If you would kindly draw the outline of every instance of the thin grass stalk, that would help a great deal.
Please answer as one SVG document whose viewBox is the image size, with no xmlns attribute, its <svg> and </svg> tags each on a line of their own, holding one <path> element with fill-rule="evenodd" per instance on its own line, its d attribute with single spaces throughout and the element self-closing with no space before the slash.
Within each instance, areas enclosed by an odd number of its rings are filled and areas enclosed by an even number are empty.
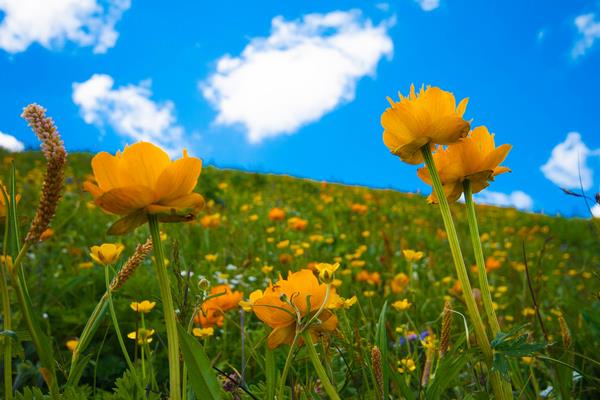
<svg viewBox="0 0 600 400">
<path fill-rule="evenodd" d="M 489 369 L 492 364 L 492 350 L 486 330 L 475 300 L 460 246 L 457 232 L 453 221 L 449 204 L 444 192 L 443 188 L 430 148 L 429 143 L 421 148 L 424 159 L 432 180 L 432 185 L 438 200 L 441 213 L 447 235 L 450 248 L 457 275 L 462 287 L 463 297 L 465 301 L 469 315 L 473 324 L 477 342 L 483 354 Z M 497 372 L 491 372 L 490 376 L 494 394 L 497 399 L 505 399 L 506 397 L 502 385 L 500 374 Z"/>
<path fill-rule="evenodd" d="M 317 353 L 309 330 L 307 330 L 302 334 L 309 357 L 325 391 L 331 400 L 340 400 L 339 396 L 336 389 L 329 379 L 325 370 L 321 362 Z"/>
<path fill-rule="evenodd" d="M 155 262 L 157 274 L 163 306 L 163 312 L 167 334 L 168 346 L 169 374 L 170 382 L 170 400 L 181 400 L 180 372 L 179 353 L 179 342 L 177 334 L 177 325 L 174 307 L 169 280 L 164 260 L 164 251 L 161 243 L 158 216 L 154 215 L 148 215 L 149 227 L 154 248 Z"/>
<path fill-rule="evenodd" d="M 12 331 L 12 318 L 10 304 L 10 298 L 8 290 L 7 281 L 5 270 L 8 266 L 8 255 L 4 254 L 4 261 L 0 266 L 0 290 L 2 297 L 3 323 L 3 331 Z M 12 338 L 8 336 L 4 336 L 2 339 L 4 342 L 4 389 L 6 400 L 12 400 L 13 396 L 12 391 Z M 9 229 L 5 229 L 6 232 Z"/>
</svg>

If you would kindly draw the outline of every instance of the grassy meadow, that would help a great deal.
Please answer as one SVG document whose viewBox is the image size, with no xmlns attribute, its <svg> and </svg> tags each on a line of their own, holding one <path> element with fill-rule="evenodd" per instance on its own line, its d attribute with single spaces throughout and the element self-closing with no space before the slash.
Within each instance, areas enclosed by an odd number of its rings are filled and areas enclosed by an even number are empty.
<svg viewBox="0 0 600 400">
<path fill-rule="evenodd" d="M 326 372 L 341 398 L 381 399 L 380 387 L 392 398 L 484 399 L 492 395 L 466 313 L 439 210 L 421 195 L 205 167 L 196 187 L 207 203 L 194 221 L 160 226 L 178 322 L 185 327 L 212 288 L 227 284 L 234 291 L 223 294 L 241 300 L 291 271 L 314 268 L 316 262 L 340 263 L 331 284 L 346 303 L 333 311 L 339 321 L 334 333 L 317 339 L 316 347 Z M 494 367 L 511 376 L 514 398 L 597 398 L 600 394 L 600 307 L 599 296 L 600 226 L 589 220 L 554 217 L 487 206 L 476 206 L 490 289 L 502 332 L 510 333 L 505 348 L 497 347 Z M 73 347 L 105 289 L 104 267 L 91 260 L 90 246 L 118 242 L 125 246 L 115 270 L 149 237 L 147 224 L 124 236 L 106 235 L 115 218 L 100 211 L 81 187 L 91 173 L 91 153 L 73 153 L 68 156 L 64 194 L 50 228 L 22 262 L 34 312 L 53 349 L 59 384 L 67 382 Z M 143 392 L 137 391 L 108 314 L 104 314 L 87 348 L 79 382 L 64 389 L 63 398 L 131 399 L 167 397 L 169 372 L 161 300 L 152 260 L 149 256 L 111 297 L 127 351 L 139 376 L 143 370 Z M 232 304 L 216 320 L 194 322 L 194 341 L 202 347 L 225 398 L 269 398 L 279 391 L 281 371 L 288 355 L 289 345 L 267 350 L 266 341 L 271 329 L 251 312 Z M 12 335 L 3 330 L 4 345 L 11 337 L 13 384 L 18 399 L 39 399 L 46 390 L 40 361 L 11 290 Z M 16 154 L 0 153 L 3 181 L 8 183 L 12 162 L 16 167 L 16 187 L 20 230 L 26 231 L 37 207 L 45 164 L 40 152 Z M 296 346 L 283 394 L 285 398 L 320 399 L 326 394 L 303 346 Z M 451 206 L 476 298 L 479 292 L 464 205 L 458 202 Z M 154 330 L 150 339 L 142 342 L 125 337 L 141 327 Z M 146 314 L 134 312 L 131 302 L 154 301 L 158 305 Z M 191 384 L 183 389 L 188 399 L 203 399 Z M 440 341 L 446 341 L 447 351 L 439 355 Z M 534 291 L 539 309 L 539 319 L 530 292 Z M 453 312 L 443 311 L 447 302 Z"/>
</svg>

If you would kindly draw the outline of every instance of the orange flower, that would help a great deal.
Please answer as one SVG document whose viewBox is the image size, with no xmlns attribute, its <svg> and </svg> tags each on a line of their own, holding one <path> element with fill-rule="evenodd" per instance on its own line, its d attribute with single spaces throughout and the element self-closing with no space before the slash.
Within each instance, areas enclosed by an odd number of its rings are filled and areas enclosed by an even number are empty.
<svg viewBox="0 0 600 400">
<path fill-rule="evenodd" d="M 371 273 L 365 270 L 361 270 L 356 276 L 356 280 L 360 282 L 366 282 L 373 285 L 379 285 L 381 282 L 381 277 L 379 273 L 380 272 L 373 272 Z"/>
<path fill-rule="evenodd" d="M 424 162 L 420 149 L 424 146 L 430 144 L 441 144 L 446 145 L 457 142 L 461 138 L 466 136 L 469 130 L 470 123 L 462 119 L 469 99 L 463 99 L 456 108 L 454 95 L 437 87 L 421 88 L 420 93 L 416 94 L 412 84 L 409 97 L 405 97 L 400 94 L 400 102 L 395 103 L 388 97 L 391 107 L 386 109 L 381 118 L 381 123 L 384 129 L 383 138 L 385 144 L 393 154 L 398 156 L 405 162 L 415 165 Z"/>
<path fill-rule="evenodd" d="M 477 193 L 489 186 L 489 181 L 493 181 L 495 176 L 507 172 L 511 172 L 509 168 L 499 165 L 506 157 L 512 146 L 507 144 L 495 147 L 494 137 L 484 125 L 472 130 L 469 136 L 463 140 L 446 148 L 438 147 L 433 156 L 447 199 L 451 202 L 458 200 L 463 192 L 463 182 L 467 179 L 471 181 L 473 193 Z M 431 177 L 426 167 L 418 169 L 418 176 L 427 184 L 432 185 Z M 437 198 L 434 193 L 428 198 L 432 202 L 437 202 Z"/>
<path fill-rule="evenodd" d="M 111 227 L 110 234 L 122 234 L 130 231 L 146 222 L 148 214 L 158 214 L 161 220 L 167 222 L 190 220 L 195 212 L 202 208 L 204 201 L 201 195 L 193 192 L 201 171 L 202 163 L 200 159 L 188 156 L 185 150 L 181 159 L 172 162 L 166 152 L 156 146 L 146 142 L 140 142 L 126 148 L 114 156 L 104 152 L 97 154 L 92 161 L 92 167 L 96 183 L 86 182 L 83 187 L 94 196 L 95 204 L 106 212 L 124 217 Z"/>
<path fill-rule="evenodd" d="M 351 205 L 351 211 L 358 214 L 363 215 L 368 211 L 368 206 L 363 204 L 355 203 Z"/>
<path fill-rule="evenodd" d="M 219 227 L 221 221 L 221 217 L 220 213 L 216 213 L 214 214 L 206 215 L 201 218 L 200 220 L 200 224 L 205 228 L 214 228 Z"/>
<path fill-rule="evenodd" d="M 293 230 L 300 231 L 301 231 L 305 230 L 308 224 L 308 220 L 302 219 L 298 217 L 293 217 L 288 219 L 288 227 Z"/>
<path fill-rule="evenodd" d="M 0 183 L 0 221 L 3 221 L 6 217 L 8 213 L 7 207 L 5 202 L 5 198 L 4 194 L 10 200 L 7 189 Z M 21 196 L 20 195 L 16 195 L 16 203 L 18 204 L 20 200 Z"/>
<path fill-rule="evenodd" d="M 409 277 L 404 273 L 398 273 L 392 280 L 390 284 L 390 287 L 393 293 L 397 294 L 403 292 L 406 286 L 408 285 L 409 281 Z"/>
<path fill-rule="evenodd" d="M 263 292 L 262 296 L 254 301 L 252 308 L 257 317 L 273 329 L 268 338 L 268 347 L 273 349 L 283 344 L 291 344 L 295 335 L 298 322 L 306 316 L 313 316 L 319 309 L 323 309 L 318 318 L 321 322 L 308 327 L 310 333 L 315 339 L 320 334 L 334 331 L 337 326 L 337 318 L 329 309 L 340 303 L 334 288 L 330 289 L 329 296 L 326 300 L 327 285 L 320 283 L 310 269 L 304 269 L 297 272 L 289 272 L 287 279 L 280 278 L 276 284 L 272 284 Z M 323 303 L 327 300 L 327 304 Z"/>
<path fill-rule="evenodd" d="M 195 323 L 200 325 L 205 328 L 212 327 L 216 325 L 220 327 L 223 325 L 224 317 L 224 313 L 237 307 L 240 301 L 243 297 L 243 293 L 239 291 L 232 291 L 230 286 L 225 284 L 213 287 L 210 292 L 210 296 L 215 296 L 210 298 L 202 304 L 202 310 L 195 315 Z"/>
<path fill-rule="evenodd" d="M 280 208 L 274 207 L 276 208 L 272 208 L 269 212 L 268 217 L 271 221 L 283 221 L 285 218 L 286 214 L 284 210 Z"/>
<path fill-rule="evenodd" d="M 502 264 L 501 261 L 491 256 L 486 259 L 485 264 L 485 269 L 487 273 L 491 272 L 500 268 Z"/>
</svg>

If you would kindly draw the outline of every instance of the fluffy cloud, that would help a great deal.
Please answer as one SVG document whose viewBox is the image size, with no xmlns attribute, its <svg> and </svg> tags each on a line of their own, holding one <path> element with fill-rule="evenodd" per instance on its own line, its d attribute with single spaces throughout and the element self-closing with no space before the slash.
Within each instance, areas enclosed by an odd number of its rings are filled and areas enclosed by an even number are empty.
<svg viewBox="0 0 600 400">
<path fill-rule="evenodd" d="M 593 207 L 592 205 L 591 211 L 594 218 L 600 218 L 600 204 L 598 204 L 596 203 Z"/>
<path fill-rule="evenodd" d="M 14 137 L 6 133 L 0 132 L 0 148 L 7 150 L 11 152 L 19 152 L 24 150 L 24 144 Z"/>
<path fill-rule="evenodd" d="M 0 0 L 0 11 L 5 14 L 0 24 L 0 48 L 11 53 L 16 53 L 24 51 L 32 44 L 36 42 L 46 48 L 50 49 L 62 46 L 68 40 L 83 46 L 93 46 L 94 53 L 104 53 L 116 43 L 118 36 L 115 26 L 123 13 L 131 6 L 131 0 Z"/>
<path fill-rule="evenodd" d="M 137 85 L 130 85 L 114 88 L 114 81 L 111 76 L 102 74 L 95 74 L 88 80 L 81 83 L 74 83 L 72 99 L 80 108 L 81 115 L 88 124 L 93 124 L 101 128 L 108 125 L 117 133 L 124 137 L 133 141 L 145 140 L 158 144 L 172 153 L 183 146 L 184 134 L 183 128 L 176 123 L 174 104 L 170 101 L 158 103 L 151 99 L 150 81 L 145 81 Z"/>
<path fill-rule="evenodd" d="M 578 188 L 583 187 L 584 191 L 592 187 L 593 181 L 593 172 L 587 165 L 587 157 L 600 155 L 600 150 L 590 150 L 581 139 L 581 135 L 577 132 L 569 132 L 564 142 L 560 143 L 554 147 L 548 160 L 541 168 L 545 177 L 557 185 L 564 188 Z"/>
<path fill-rule="evenodd" d="M 580 15 L 575 18 L 574 23 L 578 32 L 578 38 L 574 45 L 571 54 L 573 58 L 578 58 L 584 55 L 594 44 L 600 37 L 600 22 L 596 20 L 596 16 L 593 12 L 588 14 Z"/>
<path fill-rule="evenodd" d="M 419 5 L 423 11 L 431 11 L 438 8 L 440 4 L 440 0 L 415 0 L 415 2 L 419 4 Z"/>
<path fill-rule="evenodd" d="M 486 190 L 478 194 L 474 195 L 475 201 L 478 203 L 498 206 L 503 207 L 513 207 L 522 210 L 531 210 L 533 207 L 533 199 L 529 195 L 522 191 L 514 191 L 509 194 L 499 192 L 495 192 Z"/>
<path fill-rule="evenodd" d="M 241 125 L 245 127 L 250 142 L 257 143 L 268 137 L 294 133 L 302 126 L 319 119 L 342 103 L 351 101 L 355 98 L 356 83 L 362 77 L 374 74 L 379 60 L 384 56 L 392 57 L 393 44 L 387 32 L 391 21 L 375 26 L 357 10 L 347 11 L 337 11 L 326 14 L 308 14 L 298 20 L 286 21 L 280 16 L 273 18 L 270 37 L 253 38 L 238 57 L 226 55 L 219 59 L 214 73 L 204 82 L 199 85 L 204 96 L 218 111 L 216 123 L 224 125 Z"/>
</svg>

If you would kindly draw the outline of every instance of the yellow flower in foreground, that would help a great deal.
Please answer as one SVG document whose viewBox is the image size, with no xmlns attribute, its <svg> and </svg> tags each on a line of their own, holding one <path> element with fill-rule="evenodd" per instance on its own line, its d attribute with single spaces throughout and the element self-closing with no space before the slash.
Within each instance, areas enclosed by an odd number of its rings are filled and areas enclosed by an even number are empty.
<svg viewBox="0 0 600 400">
<path fill-rule="evenodd" d="M 95 204 L 106 212 L 124 217 L 111 227 L 110 233 L 122 234 L 132 230 L 146 222 L 148 214 L 158 214 L 160 219 L 166 222 L 189 220 L 204 204 L 204 200 L 200 194 L 193 192 L 201 171 L 202 163 L 200 159 L 188 156 L 185 150 L 181 159 L 172 162 L 166 152 L 154 145 L 146 142 L 140 142 L 126 148 L 114 156 L 105 152 L 98 153 L 92 160 L 92 167 L 96 183 L 86 182 L 83 187 L 94 196 Z"/>
<path fill-rule="evenodd" d="M 410 308 L 412 304 L 405 298 L 406 299 L 395 301 L 396 302 L 392 303 L 392 307 L 393 307 L 398 311 L 404 311 Z"/>
<path fill-rule="evenodd" d="M 493 181 L 495 176 L 510 171 L 507 167 L 499 166 L 505 159 L 512 146 L 507 144 L 495 147 L 494 137 L 484 125 L 472 130 L 469 136 L 457 143 L 450 145 L 446 148 L 438 147 L 433 156 L 447 199 L 451 202 L 458 200 L 463 192 L 463 182 L 467 179 L 471 181 L 473 193 L 477 193 L 489 186 L 489 181 Z M 426 167 L 418 169 L 418 176 L 427 184 L 432 185 L 431 177 Z M 438 201 L 433 192 L 429 199 L 432 203 Z"/>
<path fill-rule="evenodd" d="M 330 283 L 332 282 L 335 271 L 339 268 L 340 264 L 338 263 L 333 264 L 323 263 L 316 263 L 315 267 L 319 273 L 319 278 L 325 283 Z"/>
<path fill-rule="evenodd" d="M 145 329 L 141 328 L 136 331 L 132 332 L 130 332 L 127 336 L 128 338 L 133 340 L 137 340 L 137 344 L 140 345 L 147 344 L 151 343 L 153 339 L 152 337 L 154 333 L 154 329 Z"/>
<path fill-rule="evenodd" d="M 337 326 L 337 317 L 329 309 L 335 306 L 339 300 L 332 287 L 326 300 L 327 286 L 319 282 L 310 269 L 304 269 L 297 272 L 289 272 L 287 279 L 280 278 L 275 284 L 270 284 L 261 297 L 255 300 L 252 308 L 257 317 L 273 329 L 267 340 L 269 348 L 273 349 L 283 344 L 291 344 L 295 335 L 298 317 L 314 316 L 319 309 L 324 308 L 318 316 L 320 323 L 314 324 L 308 328 L 311 335 L 315 339 L 321 334 L 334 331 Z"/>
<path fill-rule="evenodd" d="M 92 246 L 91 248 L 90 257 L 95 261 L 100 264 L 105 265 L 111 265 L 115 263 L 119 258 L 125 247 L 121 244 L 106 243 L 99 246 Z"/>
<path fill-rule="evenodd" d="M 408 262 L 415 262 L 420 260 L 424 257 L 424 253 L 420 251 L 416 251 L 408 249 L 402 251 L 405 258 Z"/>
<path fill-rule="evenodd" d="M 261 290 L 254 290 L 250 295 L 248 300 L 243 300 L 239 301 L 239 305 L 243 310 L 247 312 L 251 312 L 252 311 L 252 307 L 254 304 L 256 300 L 260 299 L 263 295 L 263 291 Z"/>
<path fill-rule="evenodd" d="M 468 99 L 464 99 L 456 106 L 454 95 L 437 87 L 421 88 L 419 95 L 415 93 L 414 85 L 411 85 L 410 94 L 407 98 L 400 94 L 400 101 L 395 103 L 388 97 L 391 107 L 385 110 L 381 117 L 381 123 L 384 129 L 383 138 L 385 144 L 393 154 L 398 156 L 405 162 L 415 165 L 424 162 L 420 149 L 427 144 L 441 144 L 446 145 L 457 142 L 461 138 L 467 135 L 471 124 L 462 118 L 467 106 Z"/>
<path fill-rule="evenodd" d="M 214 329 L 213 327 L 209 327 L 207 328 L 193 328 L 192 332 L 194 336 L 202 338 L 206 338 L 214 335 Z"/>
<path fill-rule="evenodd" d="M 145 300 L 141 302 L 134 302 L 130 303 L 130 308 L 134 311 L 145 314 L 150 312 L 155 306 L 156 304 L 155 302 L 151 302 L 147 300 Z"/>
</svg>

